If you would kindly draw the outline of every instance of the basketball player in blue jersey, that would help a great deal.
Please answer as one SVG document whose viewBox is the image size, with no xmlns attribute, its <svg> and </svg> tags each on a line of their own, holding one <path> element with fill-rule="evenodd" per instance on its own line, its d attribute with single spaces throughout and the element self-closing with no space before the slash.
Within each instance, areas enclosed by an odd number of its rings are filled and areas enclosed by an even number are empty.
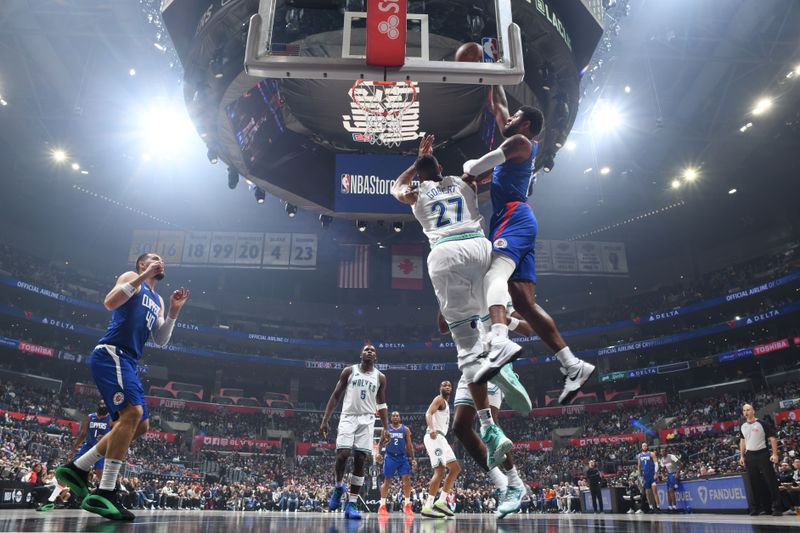
<svg viewBox="0 0 800 533">
<path fill-rule="evenodd" d="M 136 517 L 118 502 L 116 481 L 132 440 L 146 433 L 149 425 L 143 387 L 136 370 L 146 341 L 151 337 L 158 346 L 165 346 L 169 341 L 179 313 L 189 296 L 189 291 L 183 288 L 174 291 L 170 298 L 170 306 L 165 319 L 164 302 L 155 291 L 155 284 L 165 277 L 164 261 L 157 254 L 145 253 L 137 258 L 134 271 L 125 272 L 118 278 L 115 287 L 105 296 L 104 305 L 108 310 L 113 311 L 111 320 L 104 335 L 90 356 L 89 363 L 95 382 L 114 422 L 113 428 L 95 445 L 75 460 L 56 470 L 57 480 L 68 486 L 76 496 L 83 499 L 81 508 L 112 520 L 132 520 Z M 99 488 L 90 495 L 88 489 L 88 472 L 101 457 L 106 459 Z"/>
<path fill-rule="evenodd" d="M 353 471 L 350 478 L 349 498 L 344 509 L 344 516 L 348 519 L 361 520 L 361 515 L 357 508 L 357 501 L 364 482 L 364 468 L 367 457 L 372 451 L 375 414 L 379 415 L 383 428 L 382 438 L 386 438 L 388 425 L 387 406 L 385 397 L 386 387 L 386 376 L 375 367 L 377 352 L 373 344 L 367 344 L 362 349 L 360 356 L 360 364 L 351 366 L 344 369 L 328 402 L 320 427 L 320 435 L 326 440 L 329 432 L 329 419 L 339 402 L 344 398 L 343 406 L 337 431 L 335 473 L 335 487 L 329 503 L 329 511 L 334 511 L 340 508 L 343 495 L 345 491 L 343 482 L 346 465 L 352 451 L 353 457 Z"/>
<path fill-rule="evenodd" d="M 87 415 L 81 425 L 79 433 L 68 454 L 69 457 L 76 459 L 85 453 L 97 444 L 102 437 L 110 431 L 113 423 L 104 401 L 100 399 L 96 411 Z M 37 511 L 49 511 L 55 509 L 55 502 L 66 487 L 57 481 L 53 491 L 48 499 L 48 503 L 44 504 L 37 508 Z M 93 471 L 96 478 L 100 478 L 104 464 L 104 459 L 100 458 L 93 466 Z"/>
<path fill-rule="evenodd" d="M 643 442 L 641 446 L 642 451 L 637 456 L 637 473 L 642 480 L 642 489 L 649 504 L 652 512 L 659 512 L 655 476 L 659 468 L 659 463 L 655 453 L 649 450 L 647 442 Z"/>
<path fill-rule="evenodd" d="M 379 516 L 389 516 L 386 507 L 386 498 L 392 483 L 392 479 L 398 474 L 401 478 L 403 484 L 404 504 L 404 513 L 410 517 L 414 515 L 411 504 L 411 484 L 410 477 L 411 471 L 417 469 L 417 462 L 414 456 L 414 451 L 410 429 L 402 423 L 399 412 L 395 411 L 391 413 L 391 424 L 381 441 L 381 446 L 385 445 L 384 456 L 377 455 L 375 459 L 379 462 L 383 461 L 383 470 L 384 480 L 380 488 L 381 499 L 378 512 Z"/>
<path fill-rule="evenodd" d="M 492 88 L 492 104 L 497 124 L 506 140 L 499 147 L 478 159 L 465 162 L 463 168 L 466 177 L 477 177 L 493 169 L 491 192 L 493 214 L 490 225 L 490 239 L 492 243 L 492 258 L 490 267 L 485 277 L 486 298 L 492 325 L 489 355 L 482 368 L 476 372 L 475 383 L 483 383 L 495 376 L 503 365 L 513 361 L 521 355 L 522 348 L 508 338 L 506 305 L 509 293 L 515 307 L 540 337 L 556 354 L 565 378 L 565 385 L 559 397 L 559 404 L 569 404 L 595 370 L 594 366 L 575 357 L 560 334 L 552 318 L 536 303 L 535 290 L 537 281 L 534 260 L 534 248 L 539 225 L 526 198 L 532 177 L 536 148 L 534 139 L 542 130 L 544 119 L 541 111 L 530 106 L 523 106 L 514 114 L 510 116 L 506 95 L 501 85 Z"/>
</svg>

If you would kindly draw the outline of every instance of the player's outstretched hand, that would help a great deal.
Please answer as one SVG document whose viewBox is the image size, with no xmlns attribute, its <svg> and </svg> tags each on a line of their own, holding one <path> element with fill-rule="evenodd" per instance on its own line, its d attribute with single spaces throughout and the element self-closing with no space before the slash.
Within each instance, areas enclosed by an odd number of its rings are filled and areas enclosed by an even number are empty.
<svg viewBox="0 0 800 533">
<path fill-rule="evenodd" d="M 171 308 L 176 310 L 181 308 L 185 304 L 189 297 L 190 293 L 188 289 L 181 287 L 173 292 L 170 298 L 170 304 Z"/>
<path fill-rule="evenodd" d="M 412 471 L 416 471 L 417 469 L 417 461 L 416 459 L 412 459 L 411 464 Z"/>
<path fill-rule="evenodd" d="M 435 140 L 435 137 L 432 133 L 423 137 L 420 143 L 418 152 L 418 156 L 420 156 L 432 154 L 433 148 L 433 144 Z"/>
<path fill-rule="evenodd" d="M 328 436 L 329 429 L 327 420 L 323 420 L 320 426 L 320 435 L 321 435 L 323 439 L 327 440 Z"/>
</svg>

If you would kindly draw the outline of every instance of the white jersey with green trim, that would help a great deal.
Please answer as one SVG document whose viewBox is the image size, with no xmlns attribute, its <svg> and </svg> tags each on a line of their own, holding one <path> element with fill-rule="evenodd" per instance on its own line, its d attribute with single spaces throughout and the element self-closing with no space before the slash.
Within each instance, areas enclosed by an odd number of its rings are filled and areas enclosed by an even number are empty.
<svg viewBox="0 0 800 533">
<path fill-rule="evenodd" d="M 369 372 L 364 372 L 360 369 L 360 365 L 357 364 L 352 366 L 352 371 L 349 377 L 343 403 L 342 415 L 374 415 L 377 411 L 377 393 L 380 384 L 379 379 L 380 371 L 374 368 Z"/>
<path fill-rule="evenodd" d="M 449 403 L 445 400 L 445 408 L 436 411 L 432 416 L 432 421 L 433 427 L 432 429 L 438 432 L 442 435 L 446 436 L 449 428 L 450 412 Z"/>
<path fill-rule="evenodd" d="M 483 232 L 481 224 L 482 218 L 479 211 L 477 193 L 459 177 L 453 176 L 446 176 L 440 181 L 425 180 L 420 182 L 418 188 L 418 199 L 412 207 L 413 214 L 422 227 L 432 246 L 442 238 L 463 234 L 478 233 L 483 237 Z"/>
</svg>

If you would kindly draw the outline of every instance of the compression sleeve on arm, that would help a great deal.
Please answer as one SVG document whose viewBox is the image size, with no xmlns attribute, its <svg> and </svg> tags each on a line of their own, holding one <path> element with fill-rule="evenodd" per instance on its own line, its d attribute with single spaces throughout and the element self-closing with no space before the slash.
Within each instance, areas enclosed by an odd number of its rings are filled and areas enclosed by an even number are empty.
<svg viewBox="0 0 800 533">
<path fill-rule="evenodd" d="M 478 159 L 469 160 L 464 163 L 463 168 L 464 173 L 473 176 L 479 176 L 507 160 L 501 148 L 497 148 Z"/>
<path fill-rule="evenodd" d="M 154 342 L 159 346 L 165 346 L 169 341 L 171 337 L 176 321 L 175 319 L 171 318 L 164 319 L 160 316 L 157 320 L 157 325 L 151 333 Z"/>
</svg>

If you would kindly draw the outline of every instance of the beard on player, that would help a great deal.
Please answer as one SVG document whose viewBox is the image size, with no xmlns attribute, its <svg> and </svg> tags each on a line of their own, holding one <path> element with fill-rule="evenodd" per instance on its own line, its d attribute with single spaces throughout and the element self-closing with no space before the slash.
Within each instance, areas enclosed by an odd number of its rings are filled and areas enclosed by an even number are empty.
<svg viewBox="0 0 800 533">
<path fill-rule="evenodd" d="M 448 400 L 450 395 L 451 395 L 452 390 L 452 386 L 450 382 L 449 381 L 445 381 L 440 384 L 440 395 L 446 400 Z"/>
</svg>

